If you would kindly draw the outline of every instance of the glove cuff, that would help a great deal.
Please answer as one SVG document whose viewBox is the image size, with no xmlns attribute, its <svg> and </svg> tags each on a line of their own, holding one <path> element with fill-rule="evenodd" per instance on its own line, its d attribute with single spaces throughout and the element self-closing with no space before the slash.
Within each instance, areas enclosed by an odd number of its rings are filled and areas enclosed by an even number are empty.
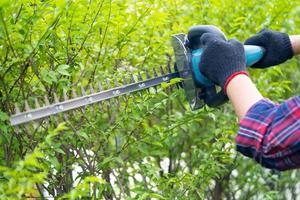
<svg viewBox="0 0 300 200">
<path fill-rule="evenodd" d="M 283 40 L 283 49 L 287 50 L 286 51 L 286 59 L 290 59 L 292 58 L 294 54 L 292 46 L 291 41 L 288 34 L 284 33 L 283 32 L 284 36 L 282 42 Z"/>
<path fill-rule="evenodd" d="M 226 81 L 224 85 L 224 91 L 226 95 L 227 93 L 227 87 L 229 84 L 232 79 L 233 81 L 233 79 L 235 76 L 243 74 L 249 76 L 248 72 L 244 71 L 240 71 L 236 72 L 229 76 Z"/>
</svg>

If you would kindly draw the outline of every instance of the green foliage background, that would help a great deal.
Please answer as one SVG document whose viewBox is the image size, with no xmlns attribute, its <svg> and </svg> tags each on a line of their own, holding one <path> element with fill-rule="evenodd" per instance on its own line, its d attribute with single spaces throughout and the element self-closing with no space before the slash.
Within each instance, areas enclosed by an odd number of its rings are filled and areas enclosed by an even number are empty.
<svg viewBox="0 0 300 200">
<path fill-rule="evenodd" d="M 14 114 L 14 102 L 24 111 L 24 101 L 28 100 L 30 108 L 35 106 L 34 98 L 38 98 L 40 106 L 45 104 L 44 95 L 47 95 L 51 103 L 55 101 L 55 93 L 62 100 L 64 90 L 69 97 L 73 96 L 72 87 L 78 96 L 82 87 L 89 93 L 89 85 L 96 87 L 100 81 L 104 89 L 129 82 L 131 73 L 137 79 L 137 72 L 148 69 L 153 76 L 152 68 L 159 70 L 159 66 L 174 65 L 170 59 L 173 54 L 170 39 L 171 35 L 181 32 L 186 33 L 190 26 L 198 24 L 214 24 L 224 31 L 228 38 L 234 37 L 242 41 L 265 27 L 293 34 L 300 34 L 300 1 L 262 0 L 253 1 L 245 0 L 166 0 L 162 1 L 154 0 L 76 0 L 70 1 L 56 0 L 1 0 L 0 5 L 0 139 L 1 146 L 0 157 L 0 199 L 23 199 L 33 197 L 51 197 L 75 199 L 83 198 L 104 199 L 291 199 L 299 198 L 299 171 L 295 170 L 281 173 L 274 172 L 264 169 L 249 159 L 243 157 L 235 151 L 234 137 L 237 131 L 237 120 L 229 104 L 217 109 L 206 108 L 193 112 L 189 110 L 182 90 L 176 90 L 174 85 L 158 89 L 158 94 L 153 90 L 117 99 L 70 113 L 67 118 L 63 115 L 35 125 L 21 126 L 16 128 L 9 125 L 9 115 Z M 299 77 L 300 60 L 295 58 L 280 66 L 265 70 L 250 70 L 251 76 L 264 96 L 279 102 L 300 92 Z"/>
</svg>

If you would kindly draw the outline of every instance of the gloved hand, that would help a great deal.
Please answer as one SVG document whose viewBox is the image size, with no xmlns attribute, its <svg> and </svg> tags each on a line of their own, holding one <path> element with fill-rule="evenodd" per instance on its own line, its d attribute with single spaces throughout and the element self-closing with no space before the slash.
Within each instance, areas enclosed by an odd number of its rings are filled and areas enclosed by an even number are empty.
<svg viewBox="0 0 300 200">
<path fill-rule="evenodd" d="M 261 60 L 252 66 L 250 67 L 257 68 L 265 68 L 276 65 L 280 64 L 293 57 L 293 51 L 290 39 L 289 38 L 288 34 L 267 29 L 263 29 L 263 30 L 259 32 L 259 33 L 252 37 L 251 37 L 245 41 L 245 45 L 256 45 L 264 47 L 266 51 L 265 54 Z"/>
<path fill-rule="evenodd" d="M 228 84 L 233 77 L 238 74 L 247 74 L 246 69 L 246 65 L 244 48 L 242 44 L 238 41 L 234 39 L 227 41 L 223 38 L 211 33 L 206 33 L 201 36 L 200 41 L 204 46 L 203 51 L 199 65 L 201 73 L 209 79 L 216 83 L 217 85 L 221 86 L 226 93 L 226 88 Z"/>
</svg>

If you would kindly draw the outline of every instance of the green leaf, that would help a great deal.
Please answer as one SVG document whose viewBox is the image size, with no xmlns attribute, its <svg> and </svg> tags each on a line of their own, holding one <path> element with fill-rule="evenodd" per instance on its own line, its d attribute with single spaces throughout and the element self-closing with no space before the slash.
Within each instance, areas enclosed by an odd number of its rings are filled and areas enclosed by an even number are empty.
<svg viewBox="0 0 300 200">
<path fill-rule="evenodd" d="M 61 123 L 56 127 L 55 132 L 58 132 L 56 133 L 67 130 L 69 128 L 67 127 L 65 122 L 64 122 L 62 123 Z"/>
<path fill-rule="evenodd" d="M 4 121 L 9 120 L 9 116 L 5 113 L 1 111 L 0 112 L 0 121 Z"/>
<path fill-rule="evenodd" d="M 173 84 L 179 83 L 184 79 L 182 78 L 174 78 L 170 80 L 170 83 Z"/>
<path fill-rule="evenodd" d="M 106 182 L 104 179 L 93 176 L 89 176 L 85 178 L 84 181 L 89 182 L 93 182 L 103 184 L 107 183 Z"/>
<path fill-rule="evenodd" d="M 152 198 L 159 199 L 166 199 L 164 197 L 159 194 L 155 193 L 150 193 L 150 197 Z"/>
<path fill-rule="evenodd" d="M 88 139 L 89 139 L 88 135 L 85 133 L 87 132 L 81 131 L 77 134 L 87 140 Z"/>
<path fill-rule="evenodd" d="M 60 169 L 61 165 L 57 159 L 56 157 L 51 157 L 49 160 L 52 165 L 57 169 Z"/>
<path fill-rule="evenodd" d="M 101 165 L 104 165 L 112 161 L 113 159 L 114 161 L 114 157 L 108 157 L 104 159 L 101 163 Z"/>
<path fill-rule="evenodd" d="M 57 67 L 57 72 L 61 74 L 61 75 L 70 76 L 69 72 L 66 70 L 71 66 L 64 64 L 60 65 Z"/>
<path fill-rule="evenodd" d="M 43 68 L 41 70 L 41 74 L 42 80 L 43 80 L 48 83 L 51 84 L 54 82 L 58 82 L 57 81 L 56 73 L 53 71 L 48 71 L 47 69 Z"/>
<path fill-rule="evenodd" d="M 55 152 L 62 153 L 60 154 L 65 154 L 65 152 L 60 148 L 54 148 Z"/>
<path fill-rule="evenodd" d="M 4 8 L 10 4 L 12 2 L 9 0 L 1 0 L 0 3 L 0 9 Z"/>
</svg>

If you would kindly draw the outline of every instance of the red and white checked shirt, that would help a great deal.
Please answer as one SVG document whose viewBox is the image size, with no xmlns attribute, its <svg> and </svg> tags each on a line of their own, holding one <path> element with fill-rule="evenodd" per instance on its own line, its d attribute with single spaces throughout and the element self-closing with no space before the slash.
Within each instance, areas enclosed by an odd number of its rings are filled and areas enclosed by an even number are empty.
<svg viewBox="0 0 300 200">
<path fill-rule="evenodd" d="M 263 166 L 267 168 L 279 170 L 281 171 L 289 169 L 300 168 L 300 95 L 287 100 L 281 104 L 277 104 L 267 99 L 261 100 L 251 107 L 244 118 L 240 122 L 240 126 L 238 134 L 236 138 L 237 150 L 243 154 L 255 160 Z"/>
</svg>

